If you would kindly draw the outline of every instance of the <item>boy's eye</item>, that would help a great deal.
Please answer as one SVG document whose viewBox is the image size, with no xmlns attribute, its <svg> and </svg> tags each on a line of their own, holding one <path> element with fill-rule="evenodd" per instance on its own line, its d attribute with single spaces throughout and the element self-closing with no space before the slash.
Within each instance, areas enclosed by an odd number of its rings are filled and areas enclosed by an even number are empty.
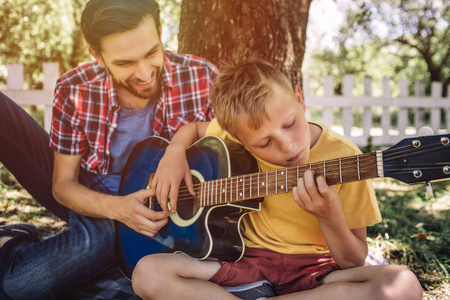
<svg viewBox="0 0 450 300">
<path fill-rule="evenodd" d="M 293 120 L 290 124 L 285 127 L 287 129 L 291 128 L 292 127 L 295 125 L 295 120 Z"/>
<path fill-rule="evenodd" d="M 270 139 L 268 140 L 267 141 L 264 145 L 257 146 L 260 148 L 267 148 L 265 147 L 269 146 L 271 140 Z"/>
</svg>

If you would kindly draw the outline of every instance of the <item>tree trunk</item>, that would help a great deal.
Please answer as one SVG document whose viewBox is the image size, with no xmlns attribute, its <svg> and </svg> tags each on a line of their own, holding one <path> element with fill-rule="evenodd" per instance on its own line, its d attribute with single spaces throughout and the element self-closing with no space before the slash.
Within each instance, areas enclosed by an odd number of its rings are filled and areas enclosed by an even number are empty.
<svg viewBox="0 0 450 300">
<path fill-rule="evenodd" d="M 223 62 L 231 62 L 235 56 L 248 54 L 260 57 L 270 62 L 288 76 L 293 84 L 301 84 L 301 67 L 305 50 L 306 32 L 309 8 L 312 0 L 182 0 L 179 40 L 179 45 L 178 49 L 180 53 L 189 53 L 206 58 L 218 66 Z"/>
</svg>

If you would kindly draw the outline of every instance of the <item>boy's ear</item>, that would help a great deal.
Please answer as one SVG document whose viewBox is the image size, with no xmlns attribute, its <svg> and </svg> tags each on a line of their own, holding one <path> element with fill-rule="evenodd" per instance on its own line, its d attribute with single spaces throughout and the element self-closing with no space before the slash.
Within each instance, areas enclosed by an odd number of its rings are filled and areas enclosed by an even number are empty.
<svg viewBox="0 0 450 300">
<path fill-rule="evenodd" d="M 306 110 L 306 106 L 303 98 L 303 94 L 300 86 L 299 85 L 295 85 L 294 88 L 294 92 L 298 101 L 302 107 L 305 112 Z"/>
<path fill-rule="evenodd" d="M 89 52 L 93 57 L 99 64 L 101 68 L 105 68 L 106 66 L 101 55 L 91 47 L 88 48 Z"/>
</svg>

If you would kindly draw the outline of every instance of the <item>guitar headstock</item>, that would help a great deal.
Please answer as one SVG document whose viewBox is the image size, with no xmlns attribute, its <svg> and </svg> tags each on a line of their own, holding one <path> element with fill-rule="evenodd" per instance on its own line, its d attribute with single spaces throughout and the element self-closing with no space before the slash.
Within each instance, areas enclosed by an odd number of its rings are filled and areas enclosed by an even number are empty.
<svg viewBox="0 0 450 300">
<path fill-rule="evenodd" d="M 444 135 L 436 135 L 419 137 L 407 138 L 390 148 L 383 151 L 383 169 L 385 177 L 391 177 L 409 184 L 450 179 L 450 134 Z"/>
</svg>

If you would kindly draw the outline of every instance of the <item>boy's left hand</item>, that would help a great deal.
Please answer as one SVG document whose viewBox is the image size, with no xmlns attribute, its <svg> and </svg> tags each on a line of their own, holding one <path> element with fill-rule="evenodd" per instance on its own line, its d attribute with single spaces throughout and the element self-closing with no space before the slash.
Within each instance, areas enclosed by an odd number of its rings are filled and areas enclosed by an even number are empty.
<svg viewBox="0 0 450 300">
<path fill-rule="evenodd" d="M 303 174 L 305 175 L 297 180 L 297 187 L 293 187 L 293 194 L 295 201 L 302 209 L 318 218 L 319 221 L 331 220 L 337 214 L 342 213 L 340 199 L 336 189 L 334 186 L 328 186 L 324 177 L 319 175 L 315 181 L 313 170 L 308 170 Z"/>
</svg>

